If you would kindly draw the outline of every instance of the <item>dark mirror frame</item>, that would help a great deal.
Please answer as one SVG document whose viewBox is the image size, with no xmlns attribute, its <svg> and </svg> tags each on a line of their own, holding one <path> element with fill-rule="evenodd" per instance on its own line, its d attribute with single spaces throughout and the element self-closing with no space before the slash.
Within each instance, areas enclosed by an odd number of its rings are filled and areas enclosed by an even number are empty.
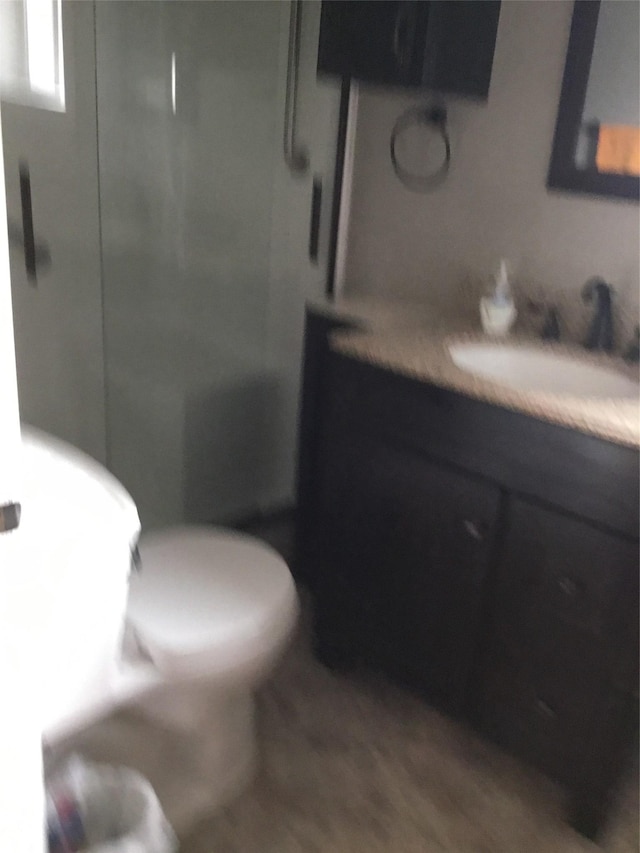
<svg viewBox="0 0 640 853">
<path fill-rule="evenodd" d="M 576 0 L 574 8 L 549 170 L 546 185 L 551 188 L 636 201 L 640 199 L 640 177 L 599 172 L 595 169 L 578 169 L 575 164 L 575 152 L 584 106 L 600 8 L 600 0 Z"/>
</svg>

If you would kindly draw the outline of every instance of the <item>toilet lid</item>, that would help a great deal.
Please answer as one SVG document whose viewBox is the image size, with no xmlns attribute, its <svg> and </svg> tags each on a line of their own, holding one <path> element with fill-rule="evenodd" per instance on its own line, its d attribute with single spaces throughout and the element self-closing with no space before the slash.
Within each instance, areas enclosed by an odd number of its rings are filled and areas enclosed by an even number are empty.
<svg viewBox="0 0 640 853">
<path fill-rule="evenodd" d="M 160 668 L 183 671 L 215 668 L 217 659 L 231 666 L 235 658 L 262 652 L 272 633 L 281 633 L 284 621 L 288 630 L 296 608 L 297 596 L 289 569 L 279 554 L 262 542 L 245 535 L 209 526 L 186 526 L 167 529 L 142 535 L 139 545 L 142 569 L 131 577 L 127 616 L 142 645 Z"/>
</svg>

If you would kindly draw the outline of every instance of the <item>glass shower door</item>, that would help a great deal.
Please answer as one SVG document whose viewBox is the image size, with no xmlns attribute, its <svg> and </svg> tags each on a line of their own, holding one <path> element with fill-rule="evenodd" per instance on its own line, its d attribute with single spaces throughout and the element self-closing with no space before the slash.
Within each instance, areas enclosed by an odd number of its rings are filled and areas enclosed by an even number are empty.
<svg viewBox="0 0 640 853">
<path fill-rule="evenodd" d="M 307 247 L 311 173 L 299 179 L 282 171 L 282 112 L 289 4 L 281 2 L 100 2 L 96 6 L 98 134 L 106 366 L 108 465 L 136 499 L 145 527 L 185 520 L 234 520 L 285 500 L 291 487 L 295 441 L 295 406 L 304 297 L 309 272 L 292 260 L 291 244 Z M 314 272 L 321 288 L 322 271 Z"/>
</svg>

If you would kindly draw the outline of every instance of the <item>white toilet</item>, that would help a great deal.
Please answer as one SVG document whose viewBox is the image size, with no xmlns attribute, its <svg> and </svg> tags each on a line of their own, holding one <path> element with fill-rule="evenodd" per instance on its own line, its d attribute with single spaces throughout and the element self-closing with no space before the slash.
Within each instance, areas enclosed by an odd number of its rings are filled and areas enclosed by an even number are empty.
<svg viewBox="0 0 640 853">
<path fill-rule="evenodd" d="M 170 739 L 183 745 L 175 765 L 176 785 L 160 799 L 175 827 L 201 807 L 210 810 L 239 791 L 251 777 L 255 761 L 254 692 L 282 652 L 297 620 L 298 603 L 294 583 L 285 562 L 273 549 L 251 537 L 209 526 L 183 526 L 142 535 L 139 545 L 142 568 L 131 573 L 131 549 L 141 530 L 135 505 L 121 485 L 98 463 L 66 444 L 26 425 L 23 429 L 24 505 L 21 529 L 28 572 L 24 572 L 25 641 L 34 646 L 30 660 L 40 691 L 43 741 L 50 754 L 89 731 L 92 724 L 124 706 L 135 708 L 137 717 L 152 719 L 172 735 L 156 751 L 162 753 Z M 136 767 L 133 752 L 147 736 L 144 729 L 128 743 L 117 733 L 105 759 Z M 172 756 L 158 754 L 158 766 L 163 777 Z M 98 726 L 106 731 L 110 718 Z"/>
<path fill-rule="evenodd" d="M 146 716 L 184 736 L 192 758 L 191 781 L 204 780 L 208 807 L 237 793 L 253 775 L 256 753 L 254 722 L 254 692 L 278 659 L 295 625 L 298 609 L 297 594 L 287 565 L 275 551 L 252 537 L 210 526 L 182 526 L 143 535 L 140 542 L 141 570 L 131 577 L 128 602 L 125 656 L 132 666 L 131 677 L 139 665 L 142 689 L 132 702 Z M 160 677 L 156 684 L 148 683 L 148 662 Z M 181 811 L 174 802 L 171 811 Z"/>
</svg>

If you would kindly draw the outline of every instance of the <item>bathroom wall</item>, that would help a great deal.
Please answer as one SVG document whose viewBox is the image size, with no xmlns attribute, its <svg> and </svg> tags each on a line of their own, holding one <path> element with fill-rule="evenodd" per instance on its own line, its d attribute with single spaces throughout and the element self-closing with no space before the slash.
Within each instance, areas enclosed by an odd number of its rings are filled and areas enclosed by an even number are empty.
<svg viewBox="0 0 640 853">
<path fill-rule="evenodd" d="M 345 282 L 345 293 L 435 299 L 448 303 L 460 296 L 458 285 L 470 278 L 485 278 L 503 255 L 511 261 L 519 281 L 554 292 L 560 301 L 577 302 L 579 288 L 590 275 L 600 274 L 616 286 L 619 303 L 637 310 L 638 296 L 639 218 L 636 204 L 548 190 L 545 186 L 572 12 L 572 3 L 503 0 L 488 104 L 448 99 L 452 153 L 451 171 L 445 183 L 432 193 L 418 194 L 405 189 L 394 175 L 389 158 L 389 136 L 395 119 L 407 107 L 421 101 L 414 96 L 360 87 L 359 104 Z M 404 152 L 409 166 L 420 167 L 420 160 L 413 161 L 416 140 L 407 139 Z"/>
</svg>

